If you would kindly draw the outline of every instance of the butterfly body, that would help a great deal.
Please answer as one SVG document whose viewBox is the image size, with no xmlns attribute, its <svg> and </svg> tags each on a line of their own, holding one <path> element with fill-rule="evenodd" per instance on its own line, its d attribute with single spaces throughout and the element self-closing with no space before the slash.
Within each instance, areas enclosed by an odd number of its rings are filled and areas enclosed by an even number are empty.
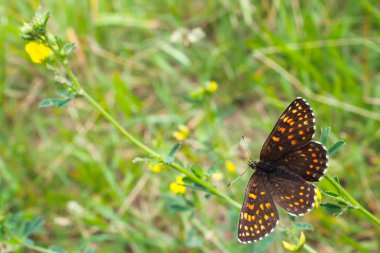
<svg viewBox="0 0 380 253">
<path fill-rule="evenodd" d="M 260 161 L 255 163 L 257 165 L 254 167 L 250 167 L 253 169 L 259 170 L 269 174 L 277 171 L 278 164 L 277 166 L 274 162 L 268 161 Z"/>
<path fill-rule="evenodd" d="M 326 148 L 321 144 L 311 140 L 315 132 L 315 125 L 314 114 L 309 104 L 302 98 L 296 98 L 286 109 L 280 117 L 264 144 L 260 154 L 260 161 L 249 161 L 248 166 L 255 170 L 250 179 L 246 190 L 245 197 L 239 217 L 238 236 L 239 241 L 243 243 L 249 243 L 259 241 L 273 231 L 279 220 L 279 215 L 276 205 L 282 208 L 291 215 L 303 215 L 310 211 L 314 206 L 316 197 L 315 186 L 310 182 L 317 182 L 322 178 L 328 167 L 328 157 Z"/>
</svg>

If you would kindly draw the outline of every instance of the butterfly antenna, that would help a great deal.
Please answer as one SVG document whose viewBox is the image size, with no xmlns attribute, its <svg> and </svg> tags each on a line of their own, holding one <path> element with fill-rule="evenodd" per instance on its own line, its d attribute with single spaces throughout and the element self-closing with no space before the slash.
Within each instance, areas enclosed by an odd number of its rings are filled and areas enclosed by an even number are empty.
<svg viewBox="0 0 380 253">
<path fill-rule="evenodd" d="M 248 146 L 245 140 L 245 138 L 246 137 L 242 136 L 242 140 L 245 146 L 247 152 L 249 156 L 249 159 L 251 159 L 251 154 L 248 148 Z"/>
<path fill-rule="evenodd" d="M 231 182 L 227 184 L 227 187 L 229 187 L 242 176 L 245 174 L 248 169 L 248 167 L 243 173 L 236 178 Z"/>
</svg>

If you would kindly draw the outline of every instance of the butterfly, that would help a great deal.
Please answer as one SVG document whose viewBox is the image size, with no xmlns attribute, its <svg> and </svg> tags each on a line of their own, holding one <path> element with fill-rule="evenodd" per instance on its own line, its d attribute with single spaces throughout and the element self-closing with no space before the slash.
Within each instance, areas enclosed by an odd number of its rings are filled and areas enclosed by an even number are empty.
<svg viewBox="0 0 380 253">
<path fill-rule="evenodd" d="M 319 181 L 325 173 L 328 167 L 328 154 L 326 149 L 320 142 L 312 141 L 315 131 L 315 122 L 313 110 L 304 98 L 298 97 L 290 104 L 282 114 L 264 144 L 260 154 L 260 161 L 249 161 L 248 166 L 255 170 L 250 179 L 246 189 L 244 201 L 241 209 L 238 228 L 238 240 L 242 243 L 252 243 L 262 239 L 272 232 L 279 221 L 279 216 L 276 204 L 282 208 L 291 215 L 297 216 L 306 214 L 314 207 L 316 199 L 316 188 L 313 183 Z"/>
</svg>

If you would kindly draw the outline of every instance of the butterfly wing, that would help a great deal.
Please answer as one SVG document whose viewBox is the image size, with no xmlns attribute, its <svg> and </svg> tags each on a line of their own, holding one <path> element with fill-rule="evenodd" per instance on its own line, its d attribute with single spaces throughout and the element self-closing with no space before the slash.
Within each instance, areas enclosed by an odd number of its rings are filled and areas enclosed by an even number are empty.
<svg viewBox="0 0 380 253">
<path fill-rule="evenodd" d="M 307 144 L 277 160 L 276 163 L 286 166 L 290 170 L 301 176 L 304 180 L 311 182 L 316 182 L 320 180 L 324 175 L 327 170 L 328 166 L 328 156 L 326 148 L 321 144 L 317 142 L 312 141 Z"/>
<path fill-rule="evenodd" d="M 269 186 L 271 194 L 275 202 L 290 214 L 296 216 L 303 215 L 307 213 L 314 207 L 316 199 L 316 190 L 314 185 L 305 181 L 302 177 L 290 171 L 283 167 L 280 167 L 276 173 L 273 176 L 268 178 Z"/>
<path fill-rule="evenodd" d="M 245 197 L 240 214 L 238 229 L 238 238 L 240 243 L 250 243 L 258 241 L 265 237 L 275 229 L 273 228 L 277 225 L 279 217 L 277 209 L 271 196 L 266 182 L 266 178 L 262 175 L 260 171 L 256 171 L 251 177 L 246 190 Z"/>
<path fill-rule="evenodd" d="M 307 144 L 312 138 L 315 132 L 315 125 L 314 114 L 309 104 L 302 98 L 298 97 L 290 104 L 282 114 L 268 137 L 263 146 L 260 155 L 260 160 L 275 160 L 280 157 Z"/>
</svg>

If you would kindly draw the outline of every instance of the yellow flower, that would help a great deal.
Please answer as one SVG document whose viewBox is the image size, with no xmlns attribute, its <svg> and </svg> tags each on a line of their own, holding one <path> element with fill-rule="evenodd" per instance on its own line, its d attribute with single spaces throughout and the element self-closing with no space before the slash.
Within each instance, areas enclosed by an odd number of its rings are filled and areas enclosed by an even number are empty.
<svg viewBox="0 0 380 253">
<path fill-rule="evenodd" d="M 228 160 L 226 161 L 225 162 L 225 166 L 228 171 L 231 172 L 231 173 L 236 171 L 236 167 L 234 163 L 232 161 Z"/>
<path fill-rule="evenodd" d="M 217 82 L 213 81 L 209 81 L 206 85 L 205 89 L 206 89 L 207 92 L 212 94 L 216 92 L 218 88 L 218 86 Z"/>
<path fill-rule="evenodd" d="M 155 163 L 157 164 L 155 164 L 151 162 L 151 163 L 148 164 L 149 169 L 153 172 L 156 173 L 158 173 L 162 171 L 163 170 L 163 166 L 160 164 Z"/>
<path fill-rule="evenodd" d="M 282 241 L 283 247 L 287 250 L 293 252 L 299 251 L 304 245 L 306 241 L 306 238 L 303 232 L 301 232 L 300 238 L 297 244 L 298 245 L 295 245 L 285 241 Z"/>
<path fill-rule="evenodd" d="M 179 141 L 183 141 L 184 140 L 189 136 L 190 132 L 187 126 L 183 125 L 181 125 L 177 128 L 180 130 L 174 132 L 173 135 L 174 138 Z"/>
<path fill-rule="evenodd" d="M 40 64 L 41 63 L 52 53 L 52 50 L 48 47 L 41 43 L 40 43 L 33 41 L 25 45 L 25 50 L 29 55 L 34 63 Z"/>
<path fill-rule="evenodd" d="M 320 207 L 319 206 L 319 202 L 321 201 L 322 197 L 321 193 L 318 187 L 316 187 L 315 194 L 316 194 L 315 207 L 316 208 Z"/>
<path fill-rule="evenodd" d="M 184 194 L 186 192 L 186 188 L 183 184 L 183 178 L 182 176 L 178 176 L 176 179 L 176 182 L 174 182 L 170 183 L 169 187 L 170 191 L 171 191 L 175 194 Z"/>
</svg>

